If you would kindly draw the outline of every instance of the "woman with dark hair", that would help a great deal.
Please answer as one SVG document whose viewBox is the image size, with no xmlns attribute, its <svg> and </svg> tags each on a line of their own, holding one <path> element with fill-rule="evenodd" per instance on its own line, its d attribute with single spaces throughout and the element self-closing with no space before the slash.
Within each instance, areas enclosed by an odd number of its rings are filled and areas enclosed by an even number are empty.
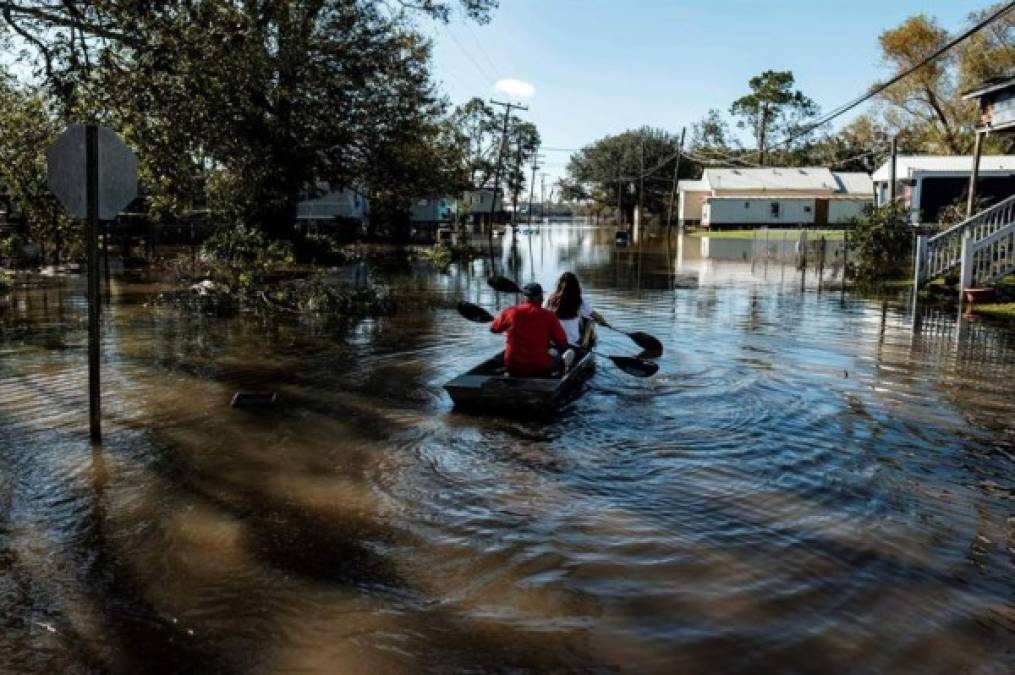
<svg viewBox="0 0 1015 675">
<path fill-rule="evenodd" d="M 554 312 L 563 327 L 568 339 L 569 344 L 583 346 L 590 346 L 583 343 L 582 319 L 590 319 L 598 323 L 605 323 L 604 317 L 598 313 L 583 299 L 581 287 L 577 276 L 571 272 L 565 272 L 560 276 L 555 291 L 545 300 L 544 307 Z"/>
</svg>

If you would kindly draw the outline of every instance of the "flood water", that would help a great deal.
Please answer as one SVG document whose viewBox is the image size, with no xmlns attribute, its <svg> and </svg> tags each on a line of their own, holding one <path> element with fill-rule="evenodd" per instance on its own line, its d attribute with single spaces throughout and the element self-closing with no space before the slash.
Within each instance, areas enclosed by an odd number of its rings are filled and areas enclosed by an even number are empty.
<svg viewBox="0 0 1015 675">
<path fill-rule="evenodd" d="M 513 300 L 486 287 L 489 258 L 444 273 L 398 255 L 368 272 L 411 296 L 394 316 L 347 325 L 200 316 L 150 302 L 157 285 L 116 282 L 104 316 L 104 445 L 93 449 L 87 439 L 85 316 L 80 280 L 0 298 L 0 672 L 412 673 L 427 672 L 855 672 L 1008 673 L 1015 665 L 1015 333 L 926 308 L 901 303 L 843 295 L 828 284 L 836 269 L 801 271 L 783 255 L 753 256 L 757 246 L 703 256 L 701 239 L 651 237 L 617 249 L 610 230 L 560 222 L 497 244 L 497 271 L 548 286 L 566 268 L 578 272 L 591 303 L 617 326 L 652 333 L 666 344 L 658 375 L 646 381 L 617 372 L 604 358 L 581 396 L 548 422 L 454 412 L 442 384 L 497 351 L 501 340 L 451 309 L 463 297 L 493 310 Z M 276 389 L 281 402 L 273 409 L 233 410 L 228 403 L 237 389 Z M 601 331 L 600 350 L 615 355 L 638 351 L 625 337 Z"/>
</svg>

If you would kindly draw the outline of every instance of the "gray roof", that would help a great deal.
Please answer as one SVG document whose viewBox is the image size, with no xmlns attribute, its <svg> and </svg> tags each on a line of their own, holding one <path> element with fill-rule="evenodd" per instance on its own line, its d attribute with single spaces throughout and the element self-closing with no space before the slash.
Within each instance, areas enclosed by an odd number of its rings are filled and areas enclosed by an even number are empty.
<svg viewBox="0 0 1015 675">
<path fill-rule="evenodd" d="M 971 172 L 973 159 L 971 155 L 904 155 L 897 157 L 896 172 L 898 178 L 909 178 L 916 172 L 966 173 Z M 982 155 L 980 163 L 980 172 L 991 171 L 1004 171 L 1015 172 L 1015 155 Z M 890 179 L 891 166 L 889 159 L 879 167 L 873 175 L 873 181 L 886 181 Z"/>
<path fill-rule="evenodd" d="M 726 194 L 747 191 L 797 192 L 808 195 L 860 194 L 867 197 L 873 193 L 873 182 L 868 174 L 856 172 L 834 173 L 825 167 L 770 167 L 766 168 L 706 168 L 701 181 L 684 181 L 679 184 L 681 192 L 702 191 L 718 191 Z"/>
<path fill-rule="evenodd" d="M 814 192 L 835 192 L 839 187 L 829 169 L 818 167 L 796 167 L 788 168 L 772 167 L 770 168 L 743 168 L 705 169 L 703 179 L 714 190 L 730 191 L 745 190 L 801 191 Z"/>
<path fill-rule="evenodd" d="M 839 186 L 838 192 L 858 195 L 869 196 L 873 195 L 873 181 L 870 174 L 859 172 L 833 172 L 833 175 Z"/>
</svg>

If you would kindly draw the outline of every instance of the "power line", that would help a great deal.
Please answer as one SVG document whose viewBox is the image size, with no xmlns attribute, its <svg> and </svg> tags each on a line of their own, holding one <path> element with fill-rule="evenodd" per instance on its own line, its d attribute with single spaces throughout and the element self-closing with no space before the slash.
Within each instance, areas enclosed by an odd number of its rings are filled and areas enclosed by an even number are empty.
<svg viewBox="0 0 1015 675">
<path fill-rule="evenodd" d="M 472 55 L 462 44 L 450 29 L 442 27 L 443 32 L 452 40 L 461 52 L 467 59 L 474 66 L 484 79 L 486 79 L 491 85 L 495 85 L 495 78 L 491 77 L 489 73 L 485 69 Z"/>
<path fill-rule="evenodd" d="M 805 135 L 874 96 L 913 73 L 921 67 L 934 60 L 959 43 L 1015 8 L 1015 0 L 970 28 L 925 58 L 917 64 L 899 73 L 886 82 L 874 86 L 866 93 L 834 109 L 815 122 L 776 143 L 769 145 L 768 149 L 785 145 Z M 679 150 L 660 161 L 653 167 L 639 176 L 614 179 L 618 182 L 625 180 L 639 180 L 655 173 L 673 161 L 680 152 Z M 761 151 L 753 151 L 735 159 L 744 164 L 753 164 L 744 158 L 759 155 Z M 729 157 L 730 162 L 735 158 Z"/>
<path fill-rule="evenodd" d="M 837 107 L 814 122 L 776 143 L 770 144 L 768 148 L 778 147 L 789 143 L 807 134 L 882 92 L 940 56 L 958 44 L 1015 8 L 1015 2 L 1009 2 L 1007 5 L 973 26 L 932 53 L 913 66 L 899 73 L 886 82 L 874 86 L 867 92 Z M 759 150 L 749 154 L 751 155 L 761 154 Z"/>
<path fill-rule="evenodd" d="M 491 67 L 495 73 L 502 72 L 506 72 L 494 62 L 487 52 L 471 27 L 470 22 L 466 21 L 464 24 L 479 52 Z"/>
</svg>

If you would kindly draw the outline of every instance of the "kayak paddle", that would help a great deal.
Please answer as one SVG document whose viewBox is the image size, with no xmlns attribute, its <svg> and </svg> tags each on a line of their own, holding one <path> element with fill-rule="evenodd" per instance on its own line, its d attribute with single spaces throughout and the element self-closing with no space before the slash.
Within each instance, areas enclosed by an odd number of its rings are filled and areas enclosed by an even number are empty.
<svg viewBox="0 0 1015 675">
<path fill-rule="evenodd" d="M 660 367 L 655 363 L 635 357 L 631 357 L 607 355 L 594 351 L 571 345 L 573 348 L 591 352 L 597 355 L 608 359 L 621 370 L 630 375 L 643 378 L 653 376 Z M 458 312 L 467 320 L 478 323 L 490 323 L 495 319 L 490 313 L 478 305 L 465 301 L 460 301 L 457 306 Z"/>
<path fill-rule="evenodd" d="M 616 328 L 604 321 L 600 325 L 627 336 L 647 353 L 657 355 L 663 354 L 663 344 L 655 337 L 642 331 L 628 332 Z M 503 276 L 493 276 L 488 279 L 488 284 L 496 291 L 508 293 L 522 293 L 516 282 Z"/>
</svg>

